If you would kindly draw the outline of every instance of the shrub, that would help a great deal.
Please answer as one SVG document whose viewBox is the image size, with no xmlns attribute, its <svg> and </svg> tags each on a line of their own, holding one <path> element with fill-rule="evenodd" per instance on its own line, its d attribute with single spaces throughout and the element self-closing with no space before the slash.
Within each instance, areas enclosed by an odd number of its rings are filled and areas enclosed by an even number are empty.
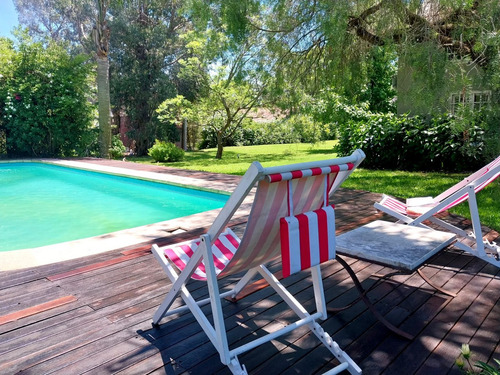
<svg viewBox="0 0 500 375">
<path fill-rule="evenodd" d="M 94 115 L 92 105 L 89 100 L 89 96 L 92 92 L 91 77 L 93 66 L 88 63 L 88 56 L 70 56 L 63 47 L 53 42 L 45 44 L 32 42 L 26 37 L 21 37 L 19 47 L 11 50 L 10 60 L 6 66 L 0 66 L 0 116 L 2 116 L 0 127 L 4 129 L 6 147 L 8 155 L 33 156 L 72 156 L 88 147 L 83 142 L 88 139 L 87 135 L 90 131 Z M 9 73 L 2 74 L 6 68 Z"/>
<path fill-rule="evenodd" d="M 314 121 L 310 115 L 299 114 L 271 122 L 259 123 L 249 120 L 244 122 L 242 126 L 234 131 L 230 136 L 224 137 L 225 141 L 223 146 L 234 146 L 239 145 L 244 146 L 253 145 L 303 143 L 314 143 L 323 140 L 335 138 L 329 126 Z M 217 140 L 214 128 L 204 128 L 201 133 L 203 139 L 198 148 L 213 148 L 217 146 Z"/>
<path fill-rule="evenodd" d="M 213 148 L 217 147 L 217 134 L 215 129 L 211 127 L 203 127 L 201 131 L 201 137 L 202 139 L 198 146 L 200 149 Z M 241 128 L 235 131 L 231 136 L 223 136 L 223 147 L 230 146 L 234 146 L 239 144 L 238 141 L 240 137 Z"/>
<path fill-rule="evenodd" d="M 378 168 L 412 170 L 436 170 L 459 171 L 476 169 L 485 163 L 487 159 L 485 148 L 485 133 L 481 121 L 471 121 L 458 127 L 456 118 L 446 114 L 429 119 L 419 117 L 399 116 L 390 114 L 370 114 L 363 120 L 351 120 L 339 127 L 339 142 L 334 150 L 341 155 L 347 155 L 357 148 L 361 148 L 367 156 L 363 164 L 366 168 Z"/>
<path fill-rule="evenodd" d="M 255 125 L 251 119 L 243 119 L 241 126 L 233 130 L 231 134 L 223 134 L 223 147 L 229 146 L 248 145 L 256 144 L 254 142 L 255 138 L 254 129 L 254 125 Z M 216 129 L 210 126 L 206 126 L 202 128 L 200 134 L 202 139 L 198 146 L 200 149 L 213 148 L 217 147 L 217 136 Z"/>
<path fill-rule="evenodd" d="M 156 140 L 154 145 L 148 150 L 148 155 L 153 158 L 154 161 L 159 162 L 173 162 L 183 160 L 184 156 L 184 151 L 176 146 L 172 143 Z"/>
<path fill-rule="evenodd" d="M 114 159 L 123 157 L 124 152 L 125 154 L 126 148 L 121 140 L 119 135 L 113 135 L 111 149 L 110 147 L 109 152 L 110 158 Z"/>
<path fill-rule="evenodd" d="M 328 127 L 321 126 L 322 124 L 315 122 L 312 116 L 304 114 L 299 114 L 291 116 L 285 120 L 293 130 L 296 135 L 300 138 L 300 142 L 307 143 L 315 143 L 319 141 L 328 139 Z"/>
<path fill-rule="evenodd" d="M 285 144 L 302 142 L 300 135 L 294 128 L 293 123 L 286 119 L 282 119 L 267 123 L 254 123 L 251 129 L 253 136 L 252 143 L 248 143 L 248 145 L 255 144 L 253 145 L 274 144 Z"/>
</svg>

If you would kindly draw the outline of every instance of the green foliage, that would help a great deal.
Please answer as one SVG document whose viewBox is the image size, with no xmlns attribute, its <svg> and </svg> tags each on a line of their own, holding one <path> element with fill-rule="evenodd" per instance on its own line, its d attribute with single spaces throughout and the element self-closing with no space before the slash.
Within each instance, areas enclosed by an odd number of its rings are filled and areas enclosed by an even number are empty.
<svg viewBox="0 0 500 375">
<path fill-rule="evenodd" d="M 368 114 L 364 120 L 351 120 L 339 127 L 339 142 L 335 149 L 339 154 L 347 155 L 357 148 L 363 149 L 367 156 L 363 167 L 372 168 L 413 170 L 439 170 L 458 171 L 475 169 L 485 164 L 487 157 L 484 126 L 480 121 L 467 123 L 458 122 L 456 117 L 445 115 L 434 117 L 429 120 L 418 117 L 398 116 L 391 114 Z"/>
<path fill-rule="evenodd" d="M 88 57 L 82 55 L 70 57 L 63 47 L 53 42 L 48 42 L 45 47 L 40 43 L 33 43 L 25 36 L 21 36 L 17 50 L 12 49 L 8 66 L 4 66 L 4 58 L 0 69 L 1 73 L 9 69 L 9 74 L 3 75 L 0 96 L 1 129 L 5 131 L 7 152 L 11 156 L 71 156 L 76 153 L 82 154 L 87 147 L 88 133 L 93 119 L 93 109 L 88 97 L 92 93 L 91 80 L 92 65 L 88 63 Z"/>
<path fill-rule="evenodd" d="M 388 112 L 395 112 L 395 100 L 396 92 L 393 86 L 393 80 L 397 71 L 396 60 L 396 54 L 387 48 L 377 46 L 373 46 L 370 52 L 368 61 L 366 64 L 366 85 L 360 96 L 360 102 L 368 102 L 370 111 L 387 113 Z"/>
<path fill-rule="evenodd" d="M 398 101 L 411 101 L 409 106 L 414 113 L 431 113 L 442 112 L 441 108 L 447 108 L 447 96 L 442 93 L 460 91 L 462 87 L 470 82 L 464 77 L 457 72 L 453 74 L 453 80 L 449 75 L 454 70 L 460 67 L 460 63 L 454 60 L 449 61 L 446 51 L 433 43 L 429 41 L 428 42 L 413 44 L 405 46 L 405 50 L 400 54 L 400 58 L 399 65 L 401 69 L 398 79 L 404 76 L 410 76 L 411 78 L 408 83 L 398 82 L 399 91 L 398 96 Z M 406 103 L 403 108 L 408 106 Z"/>
<path fill-rule="evenodd" d="M 156 140 L 154 145 L 148 150 L 148 154 L 154 161 L 159 162 L 174 162 L 181 161 L 184 157 L 184 151 L 176 146 L 172 143 Z"/>
<path fill-rule="evenodd" d="M 477 367 L 481 370 L 479 374 L 486 375 L 500 375 L 500 361 L 496 359 L 494 359 L 495 363 L 496 363 L 497 367 L 493 367 L 493 366 L 488 364 L 481 361 L 478 361 L 475 365 L 475 367 Z"/>
<path fill-rule="evenodd" d="M 321 0 L 316 1 L 282 0 L 260 1 L 260 7 L 251 7 L 253 0 L 241 0 L 238 7 L 222 6 L 226 2 L 214 0 L 212 8 L 218 9 L 228 24 L 233 26 L 245 11 L 246 19 L 242 24 L 249 24 L 266 31 L 261 42 L 266 44 L 266 61 L 275 63 L 273 84 L 269 89 L 271 98 L 279 107 L 293 110 L 301 100 L 301 93 L 313 96 L 322 88 L 333 88 L 352 103 L 368 102 L 370 111 L 385 112 L 394 110 L 392 82 L 396 67 L 400 68 L 398 78 L 398 105 L 403 110 L 413 110 L 417 113 L 433 113 L 446 107 L 449 92 L 457 92 L 473 83 L 476 73 L 484 76 L 485 88 L 498 92 L 500 79 L 500 37 L 498 31 L 500 27 L 500 8 L 497 0 L 471 1 L 442 1 L 438 2 L 416 1 L 381 1 L 363 0 L 354 2 Z M 238 36 L 241 29 L 228 27 L 229 33 Z"/>
<path fill-rule="evenodd" d="M 177 95 L 162 102 L 156 110 L 158 115 L 158 119 L 162 122 L 172 122 L 177 124 L 181 124 L 183 119 L 186 119 L 190 121 L 196 121 L 197 119 L 196 113 L 192 110 L 193 106 L 185 97 L 181 95 Z"/>
<path fill-rule="evenodd" d="M 329 127 L 315 121 L 312 116 L 305 114 L 296 114 L 298 115 L 293 115 L 283 121 L 287 122 L 289 127 L 293 129 L 294 133 L 300 137 L 300 142 L 307 143 L 315 143 L 324 140 L 331 139 L 331 136 Z"/>
<path fill-rule="evenodd" d="M 177 127 L 181 128 L 183 126 L 183 122 L 186 121 L 188 127 L 187 131 L 188 139 L 191 148 L 195 148 L 197 143 L 198 135 L 198 131 L 199 117 L 197 112 L 193 110 L 193 104 L 182 95 L 176 95 L 178 96 L 163 101 L 156 110 L 157 115 L 160 123 L 160 128 L 164 131 L 159 131 L 160 138 L 172 141 L 176 141 L 180 139 L 180 135 Z"/>
<path fill-rule="evenodd" d="M 223 146 L 244 146 L 274 144 L 309 143 L 314 144 L 314 143 L 334 138 L 335 133 L 327 126 L 314 120 L 310 115 L 304 114 L 297 114 L 289 117 L 268 122 L 261 122 L 257 123 L 248 119 L 242 123 L 242 126 L 234 131 L 229 136 L 223 135 L 224 141 Z M 204 127 L 201 133 L 202 141 L 199 146 L 201 149 L 217 147 L 217 133 L 212 127 Z"/>
<path fill-rule="evenodd" d="M 121 140 L 119 135 L 113 135 L 112 138 L 112 142 L 111 147 L 109 151 L 109 156 L 114 159 L 120 158 L 123 157 L 124 153 L 126 152 L 126 148 Z"/>
<path fill-rule="evenodd" d="M 344 96 L 341 95 L 331 88 L 326 88 L 321 90 L 316 97 L 307 96 L 303 101 L 300 111 L 311 115 L 315 121 L 320 122 L 330 127 L 330 132 L 333 132 L 337 126 L 351 120 L 364 120 L 372 114 L 369 109 L 370 103 L 366 102 L 360 102 L 353 104 Z"/>
<path fill-rule="evenodd" d="M 247 120 L 247 115 L 252 108 L 256 105 L 259 95 L 254 88 L 250 84 L 242 82 L 238 83 L 234 80 L 226 81 L 224 78 L 220 77 L 210 83 L 208 95 L 193 103 L 193 111 L 196 115 L 197 121 L 206 129 L 202 132 L 202 136 L 206 139 L 214 136 L 218 150 L 217 157 L 221 159 L 224 145 L 230 144 L 231 140 Z"/>
<path fill-rule="evenodd" d="M 8 90 L 7 82 L 11 80 L 13 72 L 11 68 L 15 54 L 12 41 L 6 38 L 0 37 L 0 98 L 4 98 L 7 96 Z M 6 143 L 6 130 L 4 125 L 4 104 L 0 101 L 0 156 L 7 154 Z"/>
<path fill-rule="evenodd" d="M 293 126 L 293 123 L 284 119 L 262 124 L 254 124 L 250 127 L 244 129 L 253 136 L 253 138 L 247 137 L 242 145 L 259 145 L 282 144 L 289 144 L 301 142 L 301 135 L 297 133 Z"/>
<path fill-rule="evenodd" d="M 66 47 L 74 53 L 79 53 L 83 52 L 90 53 L 95 51 L 94 41 L 90 38 L 85 37 L 90 35 L 95 22 L 96 12 L 96 0 L 80 0 L 76 1 L 60 0 L 52 0 L 48 2 L 44 0 L 13 0 L 18 16 L 20 25 L 28 29 L 29 35 L 38 41 L 43 41 L 48 37 L 57 42 L 66 42 Z"/>
</svg>

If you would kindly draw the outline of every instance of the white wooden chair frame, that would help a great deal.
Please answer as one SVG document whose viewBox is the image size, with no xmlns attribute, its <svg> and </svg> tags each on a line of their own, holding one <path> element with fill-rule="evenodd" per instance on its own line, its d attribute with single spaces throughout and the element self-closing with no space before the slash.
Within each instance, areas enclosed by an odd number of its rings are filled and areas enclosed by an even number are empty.
<svg viewBox="0 0 500 375">
<path fill-rule="evenodd" d="M 394 217 L 400 221 L 409 225 L 424 227 L 428 227 L 423 222 L 427 220 L 459 236 L 473 242 L 472 247 L 463 242 L 457 241 L 455 244 L 456 247 L 500 268 L 500 246 L 494 242 L 490 242 L 483 238 L 479 213 L 477 205 L 476 194 L 477 187 L 487 183 L 500 175 L 500 164 L 497 162 L 495 166 L 484 173 L 479 173 L 481 170 L 475 173 L 468 178 L 439 195 L 434 200 L 436 204 L 420 215 L 416 217 L 411 217 L 390 209 L 383 205 L 384 196 L 382 201 L 374 204 L 377 209 Z M 452 206 L 455 201 L 466 194 L 472 223 L 472 232 L 469 233 L 435 216 L 445 208 Z"/>
<path fill-rule="evenodd" d="M 286 172 L 314 167 L 320 167 L 343 163 L 354 163 L 355 167 L 364 159 L 364 154 L 360 149 L 348 157 L 311 163 L 305 163 L 279 167 L 263 168 L 257 161 L 252 164 L 206 234 L 202 235 L 200 245 L 181 273 L 171 264 L 157 245 L 153 245 L 152 252 L 173 284 L 153 317 L 153 326 L 157 327 L 162 318 L 185 311 L 190 310 L 212 343 L 219 353 L 221 362 L 229 367 L 233 374 L 247 374 L 245 367 L 239 363 L 238 356 L 260 345 L 275 339 L 303 326 L 307 326 L 338 360 L 341 363 L 326 374 L 336 374 L 346 370 L 353 374 L 360 374 L 361 370 L 357 365 L 320 326 L 315 320 L 326 319 L 327 313 L 320 267 L 319 265 L 310 268 L 317 312 L 310 314 L 298 301 L 263 264 L 249 269 L 237 283 L 232 290 L 220 293 L 211 250 L 212 245 L 255 184 L 269 174 Z M 220 299 L 226 297 L 234 297 L 257 275 L 261 275 L 276 292 L 298 316 L 298 320 L 276 331 L 267 334 L 239 347 L 229 349 L 221 303 Z M 203 259 L 205 266 L 209 297 L 202 300 L 196 301 L 185 285 Z M 200 307 L 210 303 L 213 316 L 213 326 Z M 174 309 L 170 309 L 174 301 L 179 294 L 186 305 Z M 332 191 L 336 189 L 347 176 L 334 184 Z"/>
</svg>

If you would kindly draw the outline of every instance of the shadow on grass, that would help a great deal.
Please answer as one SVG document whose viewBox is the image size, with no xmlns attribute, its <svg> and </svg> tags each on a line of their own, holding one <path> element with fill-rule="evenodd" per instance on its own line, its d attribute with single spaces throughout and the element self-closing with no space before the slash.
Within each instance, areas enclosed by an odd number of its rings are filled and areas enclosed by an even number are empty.
<svg viewBox="0 0 500 375">
<path fill-rule="evenodd" d="M 332 158 L 337 156 L 335 155 L 337 155 L 334 151 L 332 147 L 328 147 L 324 148 L 312 148 L 303 152 L 307 154 L 314 155 L 324 155 Z"/>
</svg>

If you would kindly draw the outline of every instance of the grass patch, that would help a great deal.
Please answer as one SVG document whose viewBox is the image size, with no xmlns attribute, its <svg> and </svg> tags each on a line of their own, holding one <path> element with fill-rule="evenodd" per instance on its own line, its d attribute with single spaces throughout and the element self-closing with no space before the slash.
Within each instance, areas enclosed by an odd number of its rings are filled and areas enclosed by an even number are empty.
<svg viewBox="0 0 500 375">
<path fill-rule="evenodd" d="M 289 164 L 336 157 L 333 151 L 333 147 L 336 141 L 325 141 L 314 145 L 308 144 L 285 144 L 269 145 L 225 147 L 222 160 L 215 159 L 216 152 L 216 148 L 196 151 L 189 151 L 185 153 L 184 161 L 169 163 L 158 163 L 158 165 L 202 171 L 240 175 L 244 174 L 252 162 L 257 160 L 265 167 L 283 164 Z M 156 164 L 150 157 L 128 157 L 128 161 L 133 161 L 141 163 Z"/>
<path fill-rule="evenodd" d="M 222 160 L 215 159 L 216 150 L 214 149 L 186 152 L 184 161 L 172 163 L 157 163 L 165 166 L 218 173 L 243 175 L 253 161 L 258 160 L 264 167 L 332 158 L 336 156 L 333 152 L 333 147 L 336 141 L 326 141 L 314 145 L 308 144 L 288 144 L 230 147 L 225 147 Z M 368 170 L 359 168 L 344 182 L 343 187 L 386 194 L 402 198 L 425 196 L 436 196 L 468 175 L 468 173 L 456 173 L 412 172 L 384 170 Z M 482 224 L 500 232 L 500 179 L 498 179 L 478 194 L 477 198 Z M 450 210 L 451 212 L 469 218 L 468 204 L 465 202 Z M 131 157 L 127 160 L 149 164 L 155 164 L 150 157 Z"/>
<path fill-rule="evenodd" d="M 436 196 L 469 175 L 469 173 L 408 172 L 402 171 L 374 170 L 358 169 L 346 180 L 342 186 L 348 188 L 368 191 L 378 193 L 383 193 L 404 199 L 413 197 L 432 196 Z M 482 190 L 477 196 L 477 202 L 480 214 L 482 224 L 490 228 L 500 231 L 500 179 L 498 179 Z M 451 209 L 450 212 L 457 214 L 470 219 L 468 202 L 466 201 Z"/>
</svg>

